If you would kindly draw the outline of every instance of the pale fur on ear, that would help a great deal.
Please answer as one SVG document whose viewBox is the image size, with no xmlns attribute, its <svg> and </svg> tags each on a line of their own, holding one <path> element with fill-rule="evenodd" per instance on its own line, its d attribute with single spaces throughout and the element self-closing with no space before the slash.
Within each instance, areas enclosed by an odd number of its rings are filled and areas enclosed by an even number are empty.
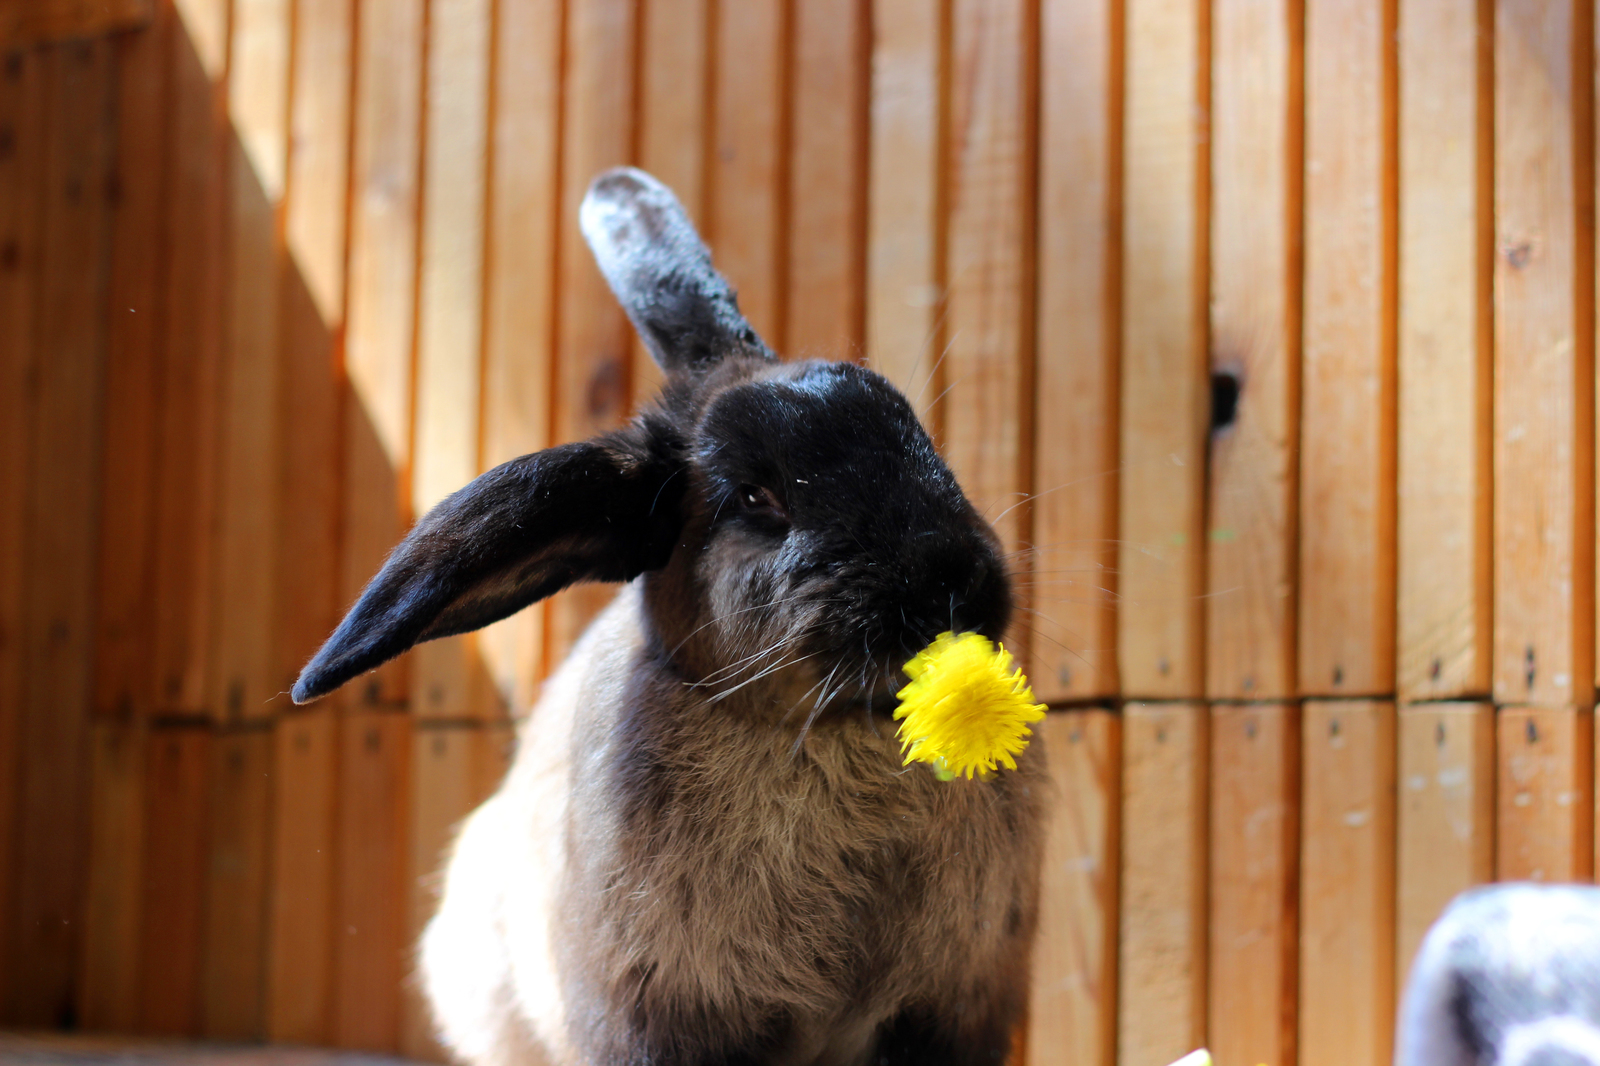
<svg viewBox="0 0 1600 1066">
<path fill-rule="evenodd" d="M 668 372 L 703 370 L 732 354 L 772 359 L 772 354 L 738 309 L 735 291 L 712 265 L 711 256 L 673 192 L 648 174 L 635 168 L 619 167 L 601 174 L 591 184 L 580 208 L 580 226 L 600 269 L 657 363 Z"/>
</svg>

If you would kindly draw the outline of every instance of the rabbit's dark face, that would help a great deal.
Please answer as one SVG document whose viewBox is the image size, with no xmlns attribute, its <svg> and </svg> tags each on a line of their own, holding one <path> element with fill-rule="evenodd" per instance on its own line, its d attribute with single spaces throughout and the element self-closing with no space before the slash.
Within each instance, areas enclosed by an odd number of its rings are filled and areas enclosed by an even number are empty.
<svg viewBox="0 0 1600 1066">
<path fill-rule="evenodd" d="M 1009 620 L 1012 601 L 996 537 L 965 497 L 902 395 L 880 376 L 849 363 L 780 363 L 739 312 L 734 294 L 672 194 L 648 175 L 623 168 L 596 179 L 579 217 L 601 269 L 667 376 L 662 397 L 629 426 L 589 441 L 564 444 L 502 464 L 446 499 L 418 521 L 296 683 L 294 699 L 312 700 L 418 642 L 482 627 L 579 580 L 628 580 L 646 573 L 646 602 L 660 650 L 686 679 L 728 693 L 770 676 L 794 705 L 804 689 L 819 708 L 835 698 L 884 697 L 900 685 L 902 664 L 944 630 L 974 630 L 997 638 Z"/>
<path fill-rule="evenodd" d="M 685 535 L 653 601 L 664 649 L 674 652 L 686 674 L 723 691 L 791 666 L 824 699 L 885 695 L 902 683 L 899 666 L 944 630 L 975 630 L 997 639 L 1010 619 L 1011 597 L 996 537 L 965 497 L 903 396 L 880 376 L 851 363 L 808 362 L 754 367 L 750 377 L 710 396 L 686 441 L 691 472 Z"/>
</svg>

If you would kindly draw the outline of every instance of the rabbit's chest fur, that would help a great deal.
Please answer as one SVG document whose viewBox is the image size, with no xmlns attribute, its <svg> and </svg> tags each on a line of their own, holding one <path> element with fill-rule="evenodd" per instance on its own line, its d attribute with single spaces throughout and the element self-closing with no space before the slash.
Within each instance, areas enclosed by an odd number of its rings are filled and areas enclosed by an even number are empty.
<svg viewBox="0 0 1600 1066">
<path fill-rule="evenodd" d="M 1035 746 L 1017 772 L 985 781 L 940 782 L 921 765 L 903 770 L 891 728 L 860 711 L 815 725 L 797 746 L 800 725 L 762 707 L 712 704 L 651 663 L 639 635 L 615 639 L 638 622 L 630 588 L 596 626 L 612 636 L 594 645 L 582 678 L 562 679 L 536 711 L 507 790 L 535 788 L 523 767 L 538 745 L 569 745 L 568 796 L 523 815 L 535 834 L 560 834 L 560 862 L 540 843 L 546 861 L 526 865 L 526 877 L 545 883 L 515 895 L 550 900 L 548 939 L 531 930 L 517 985 L 526 990 L 561 988 L 549 1005 L 524 1003 L 535 1029 L 554 1045 L 572 1041 L 573 1061 L 641 1061 L 638 1049 L 616 1046 L 618 1035 L 653 1026 L 705 1040 L 707 1052 L 749 1047 L 754 1033 L 766 1062 L 852 1064 L 871 1052 L 876 1028 L 903 1007 L 981 997 L 995 971 L 1025 964 L 1034 917 L 1043 760 Z"/>
</svg>

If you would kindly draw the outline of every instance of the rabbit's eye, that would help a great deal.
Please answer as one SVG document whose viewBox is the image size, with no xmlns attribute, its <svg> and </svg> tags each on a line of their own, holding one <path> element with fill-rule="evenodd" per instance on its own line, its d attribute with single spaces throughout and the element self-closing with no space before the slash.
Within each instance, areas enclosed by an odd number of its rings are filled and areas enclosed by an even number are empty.
<svg viewBox="0 0 1600 1066">
<path fill-rule="evenodd" d="M 774 494 L 764 487 L 747 483 L 739 486 L 737 493 L 739 501 L 747 510 L 764 512 L 768 512 L 776 516 L 786 517 L 786 510 Z"/>
</svg>

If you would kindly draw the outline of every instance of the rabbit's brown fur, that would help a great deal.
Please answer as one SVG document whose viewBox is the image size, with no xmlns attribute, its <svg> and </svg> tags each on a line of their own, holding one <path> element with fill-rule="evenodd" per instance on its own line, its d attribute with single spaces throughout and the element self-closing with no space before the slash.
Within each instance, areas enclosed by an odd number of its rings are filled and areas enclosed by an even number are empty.
<svg viewBox="0 0 1600 1066">
<path fill-rule="evenodd" d="M 903 767 L 890 713 L 902 663 L 943 628 L 1001 634 L 1012 606 L 996 537 L 965 499 L 901 395 L 875 374 L 847 364 L 778 363 L 749 328 L 671 195 L 647 176 L 626 169 L 601 176 L 585 203 L 584 227 L 606 276 L 669 375 L 662 397 L 626 430 L 507 463 L 451 497 L 418 523 L 296 685 L 296 699 L 313 698 L 417 641 L 478 627 L 577 579 L 633 578 L 552 678 L 525 726 L 508 780 L 465 824 L 451 860 L 441 909 L 425 935 L 420 967 L 445 1040 L 463 1060 L 484 1066 L 549 1060 L 574 1066 L 670 1066 L 1000 1062 L 1023 1005 L 1036 906 L 1046 774 L 1037 742 L 1010 773 L 941 782 L 926 766 Z"/>
</svg>

